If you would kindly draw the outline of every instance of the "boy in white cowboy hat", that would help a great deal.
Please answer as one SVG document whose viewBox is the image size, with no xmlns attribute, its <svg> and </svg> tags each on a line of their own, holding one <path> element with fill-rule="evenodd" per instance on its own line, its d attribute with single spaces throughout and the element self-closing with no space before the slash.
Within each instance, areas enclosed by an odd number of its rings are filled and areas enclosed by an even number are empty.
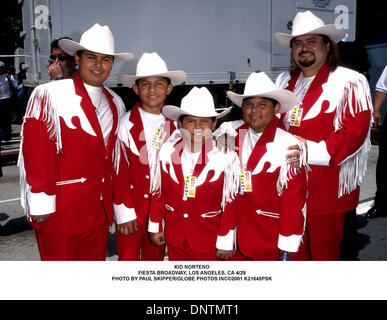
<svg viewBox="0 0 387 320">
<path fill-rule="evenodd" d="M 297 97 L 297 105 L 281 118 L 288 131 L 300 137 L 307 147 L 307 157 L 311 170 L 308 175 L 308 211 L 307 228 L 312 260 L 340 260 L 340 245 L 343 235 L 345 217 L 354 219 L 353 232 L 356 236 L 356 209 L 359 198 L 359 187 L 366 169 L 368 153 L 370 146 L 369 131 L 370 133 L 372 102 L 368 82 L 364 76 L 355 71 L 338 66 L 336 43 L 345 36 L 345 30 L 336 28 L 335 25 L 327 25 L 310 11 L 298 13 L 294 19 L 292 34 L 277 33 L 273 36 L 280 44 L 291 49 L 292 66 L 290 71 L 280 75 L 277 80 L 278 86 L 294 92 Z M 352 246 L 357 246 L 357 240 L 355 236 Z"/>
<path fill-rule="evenodd" d="M 32 225 L 35 229 L 38 246 L 42 260 L 105 260 L 107 247 L 109 226 L 113 221 L 112 198 L 112 184 L 111 177 L 113 168 L 112 154 L 115 144 L 118 119 L 125 109 L 123 102 L 113 91 L 103 86 L 104 81 L 108 78 L 114 62 L 128 60 L 134 56 L 130 53 L 114 53 L 114 38 L 108 26 L 96 24 L 83 33 L 79 43 L 66 39 L 59 40 L 59 44 L 66 53 L 74 55 L 80 70 L 73 79 L 55 81 L 36 87 L 30 97 L 22 129 L 21 155 L 19 159 L 22 204 Z"/>
<path fill-rule="evenodd" d="M 238 147 L 241 167 L 240 193 L 235 201 L 238 208 L 237 225 L 237 240 L 238 250 L 242 259 L 251 260 L 286 260 L 291 256 L 291 260 L 307 260 L 307 241 L 303 238 L 306 215 L 307 184 L 305 162 L 303 158 L 303 145 L 298 139 L 282 129 L 279 119 L 275 114 L 286 112 L 292 108 L 296 102 L 296 98 L 294 94 L 286 90 L 278 89 L 264 72 L 250 74 L 247 80 L 243 94 L 237 94 L 228 90 L 227 95 L 234 104 L 242 107 L 243 119 L 223 124 L 219 129 L 218 133 L 227 133 L 235 138 Z M 288 147 L 297 144 L 302 152 L 300 164 L 296 169 L 287 159 Z"/>
<path fill-rule="evenodd" d="M 143 53 L 138 62 L 135 75 L 121 75 L 121 79 L 125 86 L 131 87 L 139 97 L 140 101 L 120 119 L 118 139 L 120 143 L 116 168 L 118 172 L 115 178 L 115 197 L 114 201 L 115 219 L 117 227 L 116 240 L 119 260 L 164 260 L 165 248 L 152 245 L 148 239 L 147 228 L 151 196 L 150 187 L 153 180 L 158 150 L 162 144 L 176 128 L 174 122 L 166 118 L 161 112 L 165 100 L 175 85 L 183 83 L 187 75 L 182 71 L 169 71 L 165 62 L 157 53 Z"/>
<path fill-rule="evenodd" d="M 232 257 L 234 246 L 234 230 L 235 224 L 232 220 L 234 207 L 232 200 L 238 190 L 239 160 L 235 152 L 224 153 L 217 150 L 212 134 L 215 128 L 217 119 L 227 114 L 231 107 L 219 114 L 215 110 L 213 98 L 208 89 L 194 87 L 182 100 L 180 108 L 173 106 L 164 106 L 163 113 L 166 117 L 178 121 L 181 132 L 181 136 L 164 143 L 160 151 L 160 157 L 155 186 L 155 193 L 152 198 L 148 230 L 152 241 L 155 245 L 167 244 L 169 260 L 179 261 L 196 260 L 204 261 L 213 260 L 226 260 Z M 165 219 L 165 227 L 162 231 L 162 219 Z"/>
</svg>

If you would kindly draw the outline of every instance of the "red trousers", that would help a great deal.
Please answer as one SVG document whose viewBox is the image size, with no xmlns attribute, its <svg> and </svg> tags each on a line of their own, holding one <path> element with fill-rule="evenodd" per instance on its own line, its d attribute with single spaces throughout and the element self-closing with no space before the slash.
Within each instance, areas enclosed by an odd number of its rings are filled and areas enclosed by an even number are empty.
<svg viewBox="0 0 387 320">
<path fill-rule="evenodd" d="M 180 246 L 172 246 L 169 244 L 167 244 L 168 252 L 168 260 L 171 261 L 217 261 L 216 254 L 216 250 L 214 245 L 214 250 L 209 252 L 197 252 L 192 250 L 189 246 L 186 240 L 184 240 L 183 244 Z"/>
<path fill-rule="evenodd" d="M 248 257 L 243 254 L 239 248 L 236 251 L 232 259 L 232 260 L 236 261 L 240 260 L 245 261 L 276 261 L 280 255 L 279 249 L 275 246 L 271 252 L 266 251 L 264 254 L 258 252 L 256 256 L 252 257 Z M 303 239 L 297 252 L 291 253 L 290 256 L 291 261 L 306 261 L 310 260 L 309 257 L 309 253 L 308 240 L 306 235 L 304 234 Z"/>
<path fill-rule="evenodd" d="M 43 232 L 35 229 L 35 233 L 40 255 L 43 261 L 102 261 L 106 259 L 106 257 L 108 242 L 109 226 L 107 220 L 105 219 L 104 223 L 100 223 L 85 233 L 74 235 L 60 235 L 52 233 Z"/>
<path fill-rule="evenodd" d="M 338 214 L 323 214 L 315 215 L 307 214 L 307 221 L 304 239 L 304 243 L 302 243 L 298 252 L 290 255 L 291 260 L 306 260 L 308 259 L 316 261 L 340 261 L 340 247 L 343 236 L 345 213 L 340 213 Z M 269 257 L 263 257 L 259 256 L 253 257 L 245 257 L 239 250 L 239 257 L 242 260 L 276 260 L 276 255 Z"/>
<path fill-rule="evenodd" d="M 147 230 L 147 223 L 143 223 L 135 233 L 131 235 L 127 236 L 123 235 L 116 231 L 116 243 L 118 254 L 118 261 L 160 261 L 164 260 L 165 254 L 165 246 L 158 247 L 153 245 L 150 241 Z"/>
<path fill-rule="evenodd" d="M 345 213 L 335 214 L 307 215 L 307 223 L 306 230 L 309 240 L 310 256 L 311 260 L 320 261 L 340 261 L 340 247 L 343 236 Z"/>
</svg>

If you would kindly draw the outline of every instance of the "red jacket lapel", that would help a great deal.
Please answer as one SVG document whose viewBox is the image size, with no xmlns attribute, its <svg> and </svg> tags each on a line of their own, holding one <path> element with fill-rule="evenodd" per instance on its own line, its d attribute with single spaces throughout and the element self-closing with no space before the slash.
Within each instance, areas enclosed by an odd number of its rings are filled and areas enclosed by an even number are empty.
<svg viewBox="0 0 387 320">
<path fill-rule="evenodd" d="M 107 91 L 105 87 L 102 87 L 103 91 L 103 92 L 107 98 L 111 111 L 113 115 L 113 123 L 111 132 L 106 152 L 107 152 L 107 155 L 111 153 L 113 148 L 115 144 L 115 133 L 117 128 L 118 122 L 118 113 L 117 108 L 113 100 L 113 96 Z"/>
<path fill-rule="evenodd" d="M 302 106 L 304 109 L 303 113 L 303 117 L 306 117 L 305 116 L 311 108 L 316 102 L 323 92 L 323 88 L 322 85 L 326 83 L 328 79 L 330 71 L 327 63 L 326 62 L 317 74 L 312 83 L 308 91 L 303 100 L 303 104 Z"/>
<path fill-rule="evenodd" d="M 329 67 L 326 62 L 321 68 L 314 79 L 312 83 L 303 100 L 302 109 L 303 107 L 303 118 L 307 114 L 310 109 L 319 98 L 323 91 L 322 85 L 327 82 L 329 75 L 330 71 Z M 293 77 L 288 81 L 288 85 L 285 89 L 292 91 L 294 91 L 295 86 L 300 75 L 301 70 L 297 75 Z M 285 115 L 284 113 L 281 117 L 282 119 Z"/>
<path fill-rule="evenodd" d="M 202 150 L 194 169 L 193 176 L 198 177 L 200 175 L 204 168 L 207 164 L 209 160 L 208 156 L 208 152 L 209 152 L 213 149 L 212 138 L 212 137 L 208 139 L 207 139 L 203 145 L 202 148 Z"/>
<path fill-rule="evenodd" d="M 136 103 L 132 110 L 131 110 L 129 119 L 133 124 L 133 126 L 130 131 L 133 138 L 136 144 L 137 149 L 141 153 L 140 157 L 146 157 L 143 159 L 148 159 L 148 155 L 147 151 L 145 134 L 141 117 L 139 109 L 140 105 L 140 103 Z"/>
<path fill-rule="evenodd" d="M 183 172 L 181 162 L 181 158 L 185 143 L 182 137 L 174 145 L 175 150 L 171 156 L 172 164 L 174 167 L 175 172 L 179 181 L 184 181 Z M 201 173 L 209 161 L 208 154 L 213 149 L 212 136 L 203 144 L 201 153 L 195 166 L 193 174 L 194 177 L 199 177 Z"/>
<path fill-rule="evenodd" d="M 136 144 L 137 149 L 141 153 L 141 157 L 144 157 L 144 159 L 148 159 L 148 155 L 147 151 L 145 134 L 141 116 L 139 109 L 141 105 L 138 101 L 134 106 L 131 111 L 129 119 L 134 125 L 130 131 L 133 138 Z M 164 138 L 164 143 L 169 138 L 171 134 L 176 128 L 176 127 L 173 121 L 165 117 L 165 125 L 164 129 L 166 130 L 166 135 Z"/>
<path fill-rule="evenodd" d="M 82 99 L 80 104 L 93 129 L 105 149 L 105 147 L 104 140 L 101 128 L 94 107 L 85 87 L 84 86 L 82 81 L 80 78 L 79 74 L 77 73 L 75 77 L 73 79 L 75 89 L 75 93 L 81 97 Z"/>
<path fill-rule="evenodd" d="M 254 147 L 249 157 L 246 170 L 249 171 L 253 171 L 257 165 L 260 160 L 267 150 L 266 148 L 266 144 L 274 140 L 276 130 L 279 125 L 279 119 L 275 116 L 271 123 L 267 126 L 262 135 Z M 238 136 L 240 136 L 239 149 L 239 154 L 242 155 L 243 142 L 247 134 L 248 125 L 246 124 L 238 128 Z"/>
</svg>

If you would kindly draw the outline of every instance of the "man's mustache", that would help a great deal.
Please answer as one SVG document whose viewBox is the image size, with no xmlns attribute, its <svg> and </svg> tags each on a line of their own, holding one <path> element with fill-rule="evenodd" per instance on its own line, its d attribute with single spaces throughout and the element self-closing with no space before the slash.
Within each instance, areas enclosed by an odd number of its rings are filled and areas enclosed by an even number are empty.
<svg viewBox="0 0 387 320">
<path fill-rule="evenodd" d="M 308 53 L 313 55 L 314 56 L 315 56 L 314 52 L 310 51 L 303 51 L 299 53 L 298 57 L 301 57 L 301 55 L 306 54 Z"/>
</svg>

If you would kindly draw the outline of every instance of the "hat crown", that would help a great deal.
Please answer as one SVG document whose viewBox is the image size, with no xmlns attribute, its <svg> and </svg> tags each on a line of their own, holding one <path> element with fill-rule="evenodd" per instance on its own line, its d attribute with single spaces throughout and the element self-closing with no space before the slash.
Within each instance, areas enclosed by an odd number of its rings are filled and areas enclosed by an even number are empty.
<svg viewBox="0 0 387 320">
<path fill-rule="evenodd" d="M 153 53 L 144 53 L 139 60 L 137 64 L 136 71 L 136 76 L 142 76 L 146 75 L 159 74 L 168 73 L 168 70 L 166 62 L 155 52 L 151 52 Z"/>
<path fill-rule="evenodd" d="M 344 38 L 346 33 L 345 29 L 339 28 L 334 24 L 325 24 L 323 20 L 318 17 L 310 11 L 306 11 L 304 12 L 299 12 L 293 20 L 293 24 L 292 33 L 290 34 L 279 32 L 275 33 L 274 37 L 278 43 L 284 46 L 289 48 L 292 39 L 299 36 L 310 34 L 316 34 L 328 36 L 332 41 L 336 43 L 340 41 Z"/>
<path fill-rule="evenodd" d="M 199 87 L 193 87 L 187 95 L 182 98 L 180 107 L 172 106 L 168 105 L 163 107 L 163 114 L 167 117 L 173 120 L 178 120 L 180 116 L 184 115 L 188 115 L 196 117 L 211 118 L 220 118 L 224 116 L 230 112 L 232 108 L 230 107 L 220 113 L 216 111 L 213 97 L 209 90 L 205 87 L 197 88 Z"/>
<path fill-rule="evenodd" d="M 250 75 L 246 81 L 244 92 L 244 95 L 253 96 L 255 95 L 258 96 L 262 93 L 268 92 L 270 91 L 279 90 L 276 86 L 267 75 L 263 72 L 258 72 L 260 73 L 254 73 L 250 74 Z"/>
<path fill-rule="evenodd" d="M 165 77 L 170 79 L 173 86 L 180 84 L 185 81 L 186 77 L 186 72 L 179 70 L 169 71 L 166 62 L 155 52 L 149 53 L 145 52 L 141 57 L 137 63 L 136 70 L 136 75 L 127 75 L 125 74 L 120 76 L 120 78 L 124 84 L 130 87 L 134 85 L 136 80 L 147 77 Z"/>
<path fill-rule="evenodd" d="M 80 41 L 80 45 L 87 48 L 91 51 L 105 54 L 114 55 L 115 53 L 114 49 L 115 45 L 114 37 L 110 29 L 107 25 L 102 26 L 97 23 L 82 34 Z"/>
<path fill-rule="evenodd" d="M 306 12 L 301 12 L 297 13 L 296 17 L 294 18 L 293 23 L 292 35 L 300 35 L 308 32 L 322 27 L 325 26 L 324 22 L 310 11 L 304 11 Z"/>
<path fill-rule="evenodd" d="M 232 91 L 227 91 L 227 95 L 232 102 L 239 106 L 243 106 L 243 100 L 249 98 L 257 97 L 266 98 L 270 98 L 275 100 L 280 103 L 281 107 L 279 111 L 280 113 L 289 111 L 297 103 L 297 98 L 294 93 L 288 90 L 278 88 L 267 75 L 263 72 L 250 74 L 246 82 L 244 94 L 238 94 Z"/>
<path fill-rule="evenodd" d="M 184 111 L 189 113 L 193 115 L 201 116 L 205 116 L 214 112 L 215 110 L 214 101 L 212 96 L 208 89 L 204 87 L 199 88 L 194 86 L 189 93 L 182 99 L 181 104 L 181 109 Z"/>
</svg>

